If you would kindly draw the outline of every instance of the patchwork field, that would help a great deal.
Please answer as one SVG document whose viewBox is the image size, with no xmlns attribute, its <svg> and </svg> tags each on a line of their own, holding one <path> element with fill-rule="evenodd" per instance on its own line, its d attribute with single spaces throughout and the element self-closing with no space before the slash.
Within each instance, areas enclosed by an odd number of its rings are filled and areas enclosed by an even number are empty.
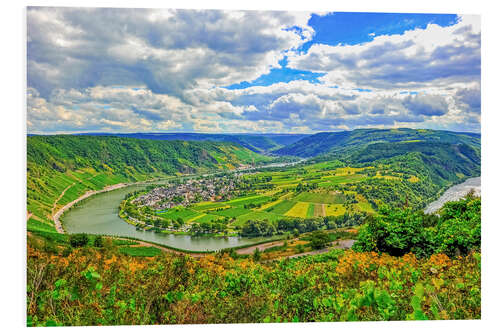
<svg viewBox="0 0 500 333">
<path fill-rule="evenodd" d="M 302 192 L 294 198 L 294 201 L 299 201 L 316 203 L 335 204 L 345 203 L 345 196 L 341 193 L 316 192 Z"/>
<path fill-rule="evenodd" d="M 311 203 L 301 202 L 296 202 L 294 206 L 284 214 L 287 216 L 305 218 L 307 217 L 310 204 Z"/>
<path fill-rule="evenodd" d="M 323 162 L 285 171 L 261 172 L 242 176 L 248 183 L 257 184 L 256 188 L 262 188 L 262 190 L 255 190 L 247 195 L 223 202 L 203 202 L 191 205 L 187 208 L 176 208 L 156 213 L 166 219 L 177 220 L 181 218 L 184 223 L 200 223 L 223 222 L 230 231 L 242 227 L 248 220 L 275 222 L 281 219 L 292 218 L 318 218 L 330 216 L 339 216 L 347 213 L 347 207 L 354 211 L 376 213 L 363 195 L 350 190 L 341 191 L 332 189 L 332 187 L 341 184 L 353 184 L 370 177 L 362 171 L 372 169 L 370 168 L 339 167 L 338 162 Z M 296 191 L 298 184 L 307 184 L 311 187 L 300 191 Z M 381 173 L 372 171 L 373 177 Z M 356 199 L 349 204 L 348 198 Z"/>
</svg>

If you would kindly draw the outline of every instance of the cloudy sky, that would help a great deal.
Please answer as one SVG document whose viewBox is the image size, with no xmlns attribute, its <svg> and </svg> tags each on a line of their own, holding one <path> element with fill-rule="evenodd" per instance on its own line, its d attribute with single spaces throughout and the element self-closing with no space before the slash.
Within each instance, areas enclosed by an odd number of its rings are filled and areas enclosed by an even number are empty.
<svg viewBox="0 0 500 333">
<path fill-rule="evenodd" d="M 480 132 L 480 100 L 481 41 L 480 18 L 476 16 L 417 14 L 277 12 L 122 9 L 58 8 L 33 7 L 27 10 L 27 68 L 28 74 L 27 109 L 28 133 L 119 132 L 241 132 L 309 133 L 371 127 L 380 128 L 403 127 Z"/>
</svg>

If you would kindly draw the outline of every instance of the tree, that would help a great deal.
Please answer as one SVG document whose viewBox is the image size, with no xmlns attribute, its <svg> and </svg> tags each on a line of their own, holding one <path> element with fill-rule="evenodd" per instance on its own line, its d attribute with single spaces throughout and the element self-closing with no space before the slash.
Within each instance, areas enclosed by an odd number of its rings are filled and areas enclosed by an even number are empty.
<svg viewBox="0 0 500 333">
<path fill-rule="evenodd" d="M 330 241 L 329 235 L 325 231 L 317 230 L 313 232 L 312 232 L 310 236 L 310 244 L 313 249 L 321 249 L 327 246 L 327 245 Z"/>
<path fill-rule="evenodd" d="M 261 258 L 261 253 L 258 247 L 257 246 L 253 254 L 253 260 L 255 261 L 259 261 Z"/>
<path fill-rule="evenodd" d="M 94 247 L 103 247 L 104 243 L 103 245 L 103 237 L 101 235 L 97 235 L 94 240 Z"/>
<path fill-rule="evenodd" d="M 70 237 L 70 245 L 73 247 L 82 247 L 87 245 L 89 241 L 89 238 L 87 234 L 71 234 Z"/>
</svg>

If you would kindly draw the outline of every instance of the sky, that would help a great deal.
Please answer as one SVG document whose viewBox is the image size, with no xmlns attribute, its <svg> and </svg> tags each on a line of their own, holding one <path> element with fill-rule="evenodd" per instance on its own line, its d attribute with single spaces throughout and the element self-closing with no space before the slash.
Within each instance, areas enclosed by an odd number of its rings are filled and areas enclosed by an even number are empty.
<svg viewBox="0 0 500 333">
<path fill-rule="evenodd" d="M 258 11 L 79 8 L 28 7 L 27 14 L 27 133 L 42 134 L 97 132 L 310 133 L 368 128 L 410 127 L 472 132 L 480 132 L 481 108 L 481 40 L 480 17 L 476 15 Z"/>
</svg>

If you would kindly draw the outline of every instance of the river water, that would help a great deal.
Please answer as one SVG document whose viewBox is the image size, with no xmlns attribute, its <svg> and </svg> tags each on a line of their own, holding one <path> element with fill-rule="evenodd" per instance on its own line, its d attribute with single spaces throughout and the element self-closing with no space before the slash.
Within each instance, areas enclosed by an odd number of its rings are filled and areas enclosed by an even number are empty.
<svg viewBox="0 0 500 333">
<path fill-rule="evenodd" d="M 435 201 L 430 203 L 425 209 L 424 211 L 427 215 L 435 212 L 441 208 L 446 202 L 452 201 L 456 201 L 464 197 L 468 193 L 473 189 L 476 195 L 480 196 L 481 192 L 481 177 L 468 178 L 465 182 L 453 186 L 443 193 L 443 195 Z"/>
<path fill-rule="evenodd" d="M 137 190 L 146 185 L 134 185 L 98 194 L 90 197 L 68 211 L 64 215 L 61 219 L 67 233 L 82 233 L 111 235 L 131 237 L 166 245 L 181 249 L 196 251 L 212 251 L 254 243 L 268 239 L 266 238 L 220 237 L 178 235 L 155 233 L 151 231 L 139 231 L 133 226 L 120 219 L 118 215 L 119 207 L 120 202 L 125 198 L 126 194 Z"/>
</svg>

